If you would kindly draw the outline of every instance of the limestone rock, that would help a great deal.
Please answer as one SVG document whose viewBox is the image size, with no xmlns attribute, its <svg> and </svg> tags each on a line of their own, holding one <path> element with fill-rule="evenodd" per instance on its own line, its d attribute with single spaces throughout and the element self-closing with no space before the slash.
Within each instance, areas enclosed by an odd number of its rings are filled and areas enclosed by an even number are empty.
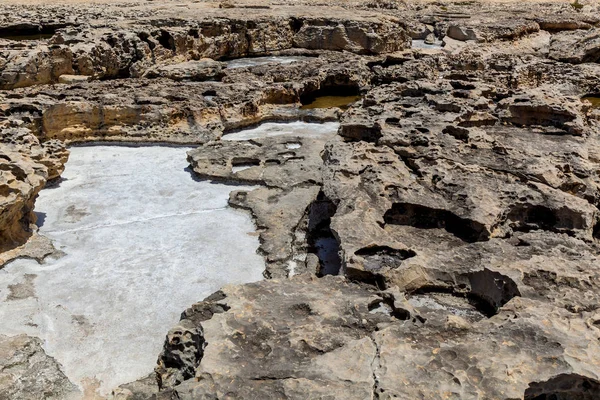
<svg viewBox="0 0 600 400">
<path fill-rule="evenodd" d="M 195 374 L 180 382 L 176 380 L 164 385 L 165 393 L 175 393 L 182 399 L 228 396 L 247 398 L 320 398 L 335 393 L 335 397 L 348 399 L 383 398 L 443 398 L 449 394 L 462 398 L 482 397 L 499 398 L 530 398 L 534 394 L 552 394 L 555 386 L 578 393 L 591 385 L 597 387 L 598 365 L 588 354 L 590 344 L 596 352 L 598 332 L 589 330 L 578 318 L 564 310 L 550 307 L 541 319 L 530 311 L 539 309 L 541 303 L 527 299 L 514 299 L 497 315 L 490 318 L 480 314 L 471 324 L 462 324 L 460 328 L 448 328 L 444 321 L 465 312 L 458 306 L 444 308 L 420 299 L 420 294 L 407 301 L 396 297 L 390 292 L 382 292 L 346 282 L 341 278 L 296 278 L 288 280 L 277 280 L 226 288 L 222 292 L 195 305 L 183 314 L 181 325 L 196 326 L 202 337 L 201 357 L 194 361 Z M 161 364 L 157 371 L 160 376 L 169 376 Z M 162 357 L 171 354 L 168 340 Z M 430 314 L 431 307 L 437 307 L 437 313 Z M 562 386 L 550 382 L 562 379 Z M 574 352 L 580 355 L 577 359 L 570 357 Z M 414 306 L 398 307 L 412 302 Z"/>
<path fill-rule="evenodd" d="M 226 288 L 184 312 L 181 322 L 169 331 L 154 375 L 114 389 L 114 397 L 128 399 L 271 398 L 488 399 L 595 398 L 599 389 L 598 309 L 600 238 L 600 113 L 597 102 L 600 77 L 598 34 L 600 7 L 597 1 L 559 2 L 428 2 L 313 0 L 264 4 L 253 0 L 220 3 L 211 1 L 115 1 L 99 5 L 70 0 L 68 4 L 22 4 L 8 0 L 0 14 L 0 89 L 0 127 L 6 192 L 0 220 L 5 248 L 0 261 L 26 255 L 40 259 L 55 250 L 34 233 L 32 203 L 46 180 L 59 178 L 68 155 L 64 144 L 108 141 L 195 144 L 187 156 L 196 178 L 257 186 L 232 191 L 228 205 L 250 211 L 256 223 L 268 281 Z M 262 123 L 339 123 L 339 127 L 321 137 L 315 127 L 297 134 L 280 135 Z M 361 99 L 345 109 L 303 109 L 316 96 L 360 95 Z M 27 280 L 15 289 L 15 297 L 27 295 Z M 267 56 L 266 60 L 232 58 Z M 229 141 L 238 134 L 244 141 Z"/>
<path fill-rule="evenodd" d="M 600 32 L 593 30 L 582 35 L 578 31 L 562 33 L 553 37 L 551 44 L 549 57 L 555 60 L 572 63 L 598 62 L 600 59 Z"/>
<path fill-rule="evenodd" d="M 478 39 L 477 35 L 473 29 L 460 26 L 456 25 L 451 25 L 448 29 L 446 33 L 447 36 L 453 39 L 461 41 L 474 40 Z"/>
<path fill-rule="evenodd" d="M 33 211 L 35 198 L 45 183 L 48 176 L 47 170 L 43 165 L 36 163 L 29 157 L 11 149 L 5 145 L 0 148 L 0 154 L 2 169 L 0 174 L 2 193 L 0 204 L 1 213 L 0 224 L 3 228 L 0 237 L 0 247 L 4 252 L 24 243 L 33 231 L 36 217 Z"/>
<path fill-rule="evenodd" d="M 175 64 L 154 67 L 149 69 L 144 73 L 144 77 L 151 78 L 163 77 L 175 80 L 183 80 L 200 81 L 219 78 L 221 74 L 222 64 L 211 59 L 204 59 L 206 60 L 195 61 L 191 61 Z"/>
<path fill-rule="evenodd" d="M 38 399 L 59 400 L 75 400 L 82 395 L 74 384 L 70 382 L 61 370 L 60 365 L 52 358 L 47 355 L 42 348 L 40 339 L 19 335 L 14 337 L 0 336 L 0 398 L 20 400 L 34 400 Z"/>
<path fill-rule="evenodd" d="M 294 37 L 294 44 L 298 47 L 310 49 L 335 50 L 345 50 L 360 54 L 385 53 L 393 52 L 407 47 L 410 39 L 403 31 L 401 26 L 394 27 L 390 22 L 374 24 L 364 23 L 353 21 L 340 21 L 320 19 L 316 20 L 305 20 L 300 29 Z"/>
<path fill-rule="evenodd" d="M 265 275 L 269 277 L 283 277 L 289 274 L 302 273 L 308 271 L 306 255 L 308 244 L 306 238 L 310 215 L 310 206 L 317 198 L 321 181 L 321 153 L 330 134 L 308 138 L 294 134 L 243 141 L 220 141 L 210 142 L 188 153 L 188 159 L 195 173 L 200 178 L 258 184 L 260 188 L 250 191 L 239 191 L 232 192 L 229 203 L 233 206 L 250 210 L 260 231 L 260 251 L 265 257 L 267 264 Z"/>
</svg>

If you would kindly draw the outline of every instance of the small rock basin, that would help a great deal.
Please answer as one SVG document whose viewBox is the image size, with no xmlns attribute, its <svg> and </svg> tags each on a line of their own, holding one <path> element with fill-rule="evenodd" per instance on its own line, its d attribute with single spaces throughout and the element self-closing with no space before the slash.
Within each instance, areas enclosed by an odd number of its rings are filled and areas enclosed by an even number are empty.
<svg viewBox="0 0 600 400">
<path fill-rule="evenodd" d="M 319 96 L 317 97 L 309 103 L 302 106 L 301 105 L 301 109 L 311 109 L 328 108 L 332 108 L 336 107 L 345 110 L 349 108 L 352 104 L 362 99 L 360 95 L 340 96 L 330 95 L 332 96 Z"/>
<path fill-rule="evenodd" d="M 71 154 L 60 185 L 42 190 L 36 204 L 40 232 L 52 240 L 59 253 L 49 257 L 41 264 L 33 260 L 22 259 L 14 261 L 0 270 L 0 320 L 11 322 L 0 324 L 0 334 L 13 335 L 23 333 L 42 338 L 46 352 L 61 364 L 67 377 L 84 391 L 106 395 L 117 386 L 146 376 L 152 372 L 168 331 L 179 320 L 181 311 L 227 284 L 237 284 L 261 280 L 265 261 L 256 252 L 259 244 L 250 215 L 228 207 L 229 193 L 239 187 L 194 180 L 187 170 L 186 147 L 159 147 L 88 146 L 71 148 Z"/>
<path fill-rule="evenodd" d="M 600 109 L 600 95 L 590 95 L 582 97 L 582 101 L 583 100 L 590 102 L 592 106 L 592 108 L 596 109 Z"/>
</svg>

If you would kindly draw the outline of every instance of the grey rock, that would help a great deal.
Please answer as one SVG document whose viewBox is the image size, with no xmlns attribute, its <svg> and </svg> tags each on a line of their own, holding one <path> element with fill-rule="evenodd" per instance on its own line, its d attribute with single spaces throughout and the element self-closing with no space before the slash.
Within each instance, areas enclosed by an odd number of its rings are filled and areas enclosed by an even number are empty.
<svg viewBox="0 0 600 400">
<path fill-rule="evenodd" d="M 34 400 L 38 399 L 61 400 L 77 399 L 82 395 L 75 385 L 65 376 L 57 362 L 46 354 L 42 348 L 40 339 L 19 335 L 14 337 L 0 336 L 0 398 L 19 400 Z"/>
</svg>

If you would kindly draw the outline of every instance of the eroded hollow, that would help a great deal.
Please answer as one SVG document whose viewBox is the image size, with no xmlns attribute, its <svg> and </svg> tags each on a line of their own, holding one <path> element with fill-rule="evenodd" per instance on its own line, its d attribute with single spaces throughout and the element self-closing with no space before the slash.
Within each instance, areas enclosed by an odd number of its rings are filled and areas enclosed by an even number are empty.
<svg viewBox="0 0 600 400">
<path fill-rule="evenodd" d="M 507 217 L 509 224 L 513 230 L 518 231 L 527 232 L 533 230 L 543 230 L 552 231 L 558 229 L 559 225 L 561 225 L 559 216 L 552 210 L 547 207 L 539 205 L 530 205 L 524 204 L 513 207 L 508 214 Z M 574 224 L 569 224 L 571 228 Z"/>
<path fill-rule="evenodd" d="M 470 287 L 470 294 L 480 300 L 485 306 L 486 311 L 481 311 L 490 316 L 496 314 L 501 307 L 513 298 L 521 295 L 516 283 L 509 277 L 498 272 L 485 268 L 485 269 L 467 274 Z"/>
<path fill-rule="evenodd" d="M 446 210 L 436 209 L 416 204 L 406 203 L 396 203 L 384 214 L 384 220 L 386 224 L 399 225 L 406 225 L 422 229 L 444 229 L 464 241 L 469 242 L 485 241 L 489 239 L 489 233 L 483 224 L 473 220 L 462 218 Z"/>
<path fill-rule="evenodd" d="M 370 246 L 357 250 L 354 254 L 363 258 L 364 262 L 363 266 L 366 271 L 377 271 L 386 268 L 398 268 L 402 262 L 407 259 L 416 256 L 416 254 L 413 250 L 407 249 L 395 249 L 388 246 Z"/>
<path fill-rule="evenodd" d="M 581 100 L 590 102 L 592 107 L 596 109 L 600 109 L 600 94 L 589 94 L 587 95 L 582 97 Z"/>
<path fill-rule="evenodd" d="M 331 228 L 331 218 L 335 215 L 336 207 L 334 203 L 326 197 L 324 193 L 320 192 L 315 200 L 311 205 L 309 209 L 309 216 L 307 234 L 308 253 L 316 254 L 319 260 L 319 276 L 332 275 L 339 275 L 342 264 L 340 252 L 339 242 Z"/>
<path fill-rule="evenodd" d="M 457 315 L 464 316 L 474 320 L 478 319 L 477 315 L 491 317 L 497 314 L 500 308 L 513 298 L 521 294 L 515 282 L 507 276 L 486 268 L 482 270 L 454 277 L 452 284 L 447 286 L 435 285 L 424 286 L 413 292 L 409 298 L 414 307 L 419 307 L 418 303 L 426 307 L 436 309 L 431 305 L 436 302 L 440 308 Z"/>
<path fill-rule="evenodd" d="M 524 395 L 524 400 L 596 400 L 600 398 L 600 381 L 577 374 L 561 374 L 546 381 L 538 382 L 534 382 L 530 384 Z"/>
<path fill-rule="evenodd" d="M 232 170 L 233 173 L 237 173 L 242 171 L 256 166 L 260 166 L 261 161 L 259 159 L 239 157 L 236 157 L 231 160 Z"/>
<path fill-rule="evenodd" d="M 51 38 L 59 28 L 64 27 L 46 26 L 24 25 L 17 27 L 12 27 L 0 28 L 0 38 L 9 40 L 18 41 L 41 40 Z"/>
<path fill-rule="evenodd" d="M 300 98 L 302 105 L 301 109 L 331 108 L 336 107 L 344 110 L 350 107 L 354 103 L 361 99 L 358 86 L 341 85 L 339 86 L 325 86 L 315 91 L 311 91 L 303 93 Z"/>
<path fill-rule="evenodd" d="M 478 298 L 467 293 L 459 293 L 455 292 L 451 289 L 439 287 L 424 287 L 413 293 L 408 296 L 408 302 L 419 311 L 419 314 L 426 320 L 439 315 L 440 312 L 459 316 L 471 322 L 475 322 L 491 316 L 490 310 L 489 306 Z"/>
<path fill-rule="evenodd" d="M 370 313 L 376 314 L 378 313 L 390 316 L 400 320 L 407 320 L 411 318 L 411 314 L 408 310 L 401 308 L 395 306 L 393 297 L 386 296 L 378 300 L 374 301 L 368 305 L 368 309 Z"/>
<path fill-rule="evenodd" d="M 165 48 L 169 50 L 175 51 L 176 49 L 176 45 L 175 40 L 171 34 L 167 31 L 165 30 L 161 30 L 159 35 L 157 39 L 160 45 Z"/>
</svg>

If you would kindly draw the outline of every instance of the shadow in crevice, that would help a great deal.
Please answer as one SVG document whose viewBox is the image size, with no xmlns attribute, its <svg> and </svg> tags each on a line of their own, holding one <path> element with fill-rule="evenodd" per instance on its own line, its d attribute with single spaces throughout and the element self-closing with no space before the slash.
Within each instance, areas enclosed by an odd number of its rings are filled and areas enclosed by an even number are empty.
<svg viewBox="0 0 600 400">
<path fill-rule="evenodd" d="M 384 220 L 386 224 L 399 225 L 407 225 L 422 229 L 444 229 L 464 241 L 469 243 L 489 240 L 489 233 L 484 225 L 476 221 L 460 217 L 449 211 L 441 209 L 436 209 L 416 204 L 406 203 L 396 203 L 384 214 Z"/>
<path fill-rule="evenodd" d="M 437 293 L 450 295 L 457 298 L 462 299 L 480 313 L 489 318 L 497 314 L 500 308 L 514 297 L 520 296 L 520 292 L 515 282 L 509 277 L 486 268 L 480 271 L 472 272 L 454 277 L 452 281 L 453 283 L 446 286 L 438 285 L 426 285 L 412 292 L 411 294 L 422 295 L 433 294 Z"/>
<path fill-rule="evenodd" d="M 168 31 L 164 30 L 160 30 L 160 35 L 157 39 L 157 40 L 161 46 L 169 50 L 174 51 L 176 50 L 176 45 L 175 40 L 171 34 Z"/>
<path fill-rule="evenodd" d="M 324 193 L 320 192 L 314 202 L 309 206 L 307 237 L 308 251 L 317 255 L 319 262 L 319 276 L 332 275 L 339 275 L 342 265 L 339 242 L 330 226 L 331 222 L 331 218 L 335 215 L 336 207 L 334 203 L 326 197 Z"/>
<path fill-rule="evenodd" d="M 524 394 L 524 400 L 598 400 L 600 397 L 600 381 L 577 374 L 561 374 L 548 380 L 540 382 L 532 382 L 526 390 Z"/>
<path fill-rule="evenodd" d="M 52 38 L 58 29 L 66 27 L 66 24 L 41 26 L 28 24 L 24 24 L 18 27 L 10 27 L 0 28 L 0 39 L 4 39 L 16 41 L 40 40 Z"/>
</svg>

